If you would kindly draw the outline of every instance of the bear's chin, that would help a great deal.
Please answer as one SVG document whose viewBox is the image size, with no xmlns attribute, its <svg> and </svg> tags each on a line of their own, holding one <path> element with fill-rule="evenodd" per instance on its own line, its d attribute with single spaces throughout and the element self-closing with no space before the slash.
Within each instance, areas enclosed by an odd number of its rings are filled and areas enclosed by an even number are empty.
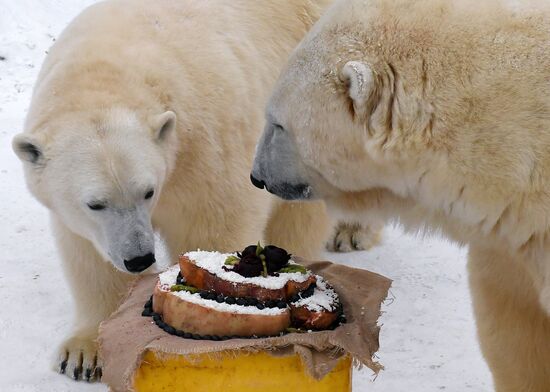
<svg viewBox="0 0 550 392">
<path fill-rule="evenodd" d="M 283 199 L 288 201 L 307 200 L 314 200 L 312 189 L 310 185 L 302 183 L 303 184 L 297 184 L 284 183 L 280 184 L 277 184 L 273 186 L 267 186 L 265 187 L 268 192 L 273 194 Z"/>
</svg>

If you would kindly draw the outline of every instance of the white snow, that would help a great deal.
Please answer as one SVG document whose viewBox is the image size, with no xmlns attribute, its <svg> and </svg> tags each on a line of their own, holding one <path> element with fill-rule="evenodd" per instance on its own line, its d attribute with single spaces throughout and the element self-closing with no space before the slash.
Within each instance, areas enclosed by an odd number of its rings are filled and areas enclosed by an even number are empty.
<svg viewBox="0 0 550 392">
<path fill-rule="evenodd" d="M 93 0 L 0 0 L 0 55 L 7 59 L 0 62 L 0 188 L 2 200 L 0 207 L 0 299 L 3 311 L 0 326 L 0 391 L 11 392 L 53 391 L 58 392 L 107 391 L 107 387 L 100 384 L 75 383 L 66 377 L 58 375 L 50 369 L 50 360 L 57 345 L 69 331 L 73 312 L 70 293 L 63 276 L 48 225 L 47 210 L 30 197 L 25 187 L 21 166 L 10 147 L 12 137 L 21 130 L 33 83 L 46 51 L 60 31 L 75 14 Z M 383 308 L 379 358 L 386 368 L 374 381 L 369 368 L 354 372 L 354 391 L 359 392 L 484 392 L 493 390 L 490 375 L 477 346 L 470 299 L 467 287 L 465 251 L 437 238 L 423 240 L 405 235 L 398 229 L 388 228 L 383 244 L 371 251 L 337 255 L 327 253 L 326 258 L 352 266 L 366 268 L 394 279 L 390 295 Z"/>
<path fill-rule="evenodd" d="M 312 296 L 305 298 L 303 298 L 293 304 L 296 307 L 300 307 L 305 306 L 312 311 L 317 312 L 325 310 L 332 311 L 335 305 L 338 301 L 338 296 L 334 290 L 328 286 L 326 281 L 320 275 L 316 275 L 317 280 L 316 283 L 316 288 L 315 288 Z"/>
<path fill-rule="evenodd" d="M 233 253 L 222 253 L 214 251 L 202 251 L 187 252 L 184 256 L 186 256 L 198 266 L 227 281 L 237 283 L 255 284 L 254 285 L 269 289 L 282 289 L 289 281 L 302 282 L 306 281 L 311 275 L 311 273 L 302 274 L 298 272 L 292 273 L 281 273 L 277 276 L 257 277 L 245 277 L 233 271 L 227 271 L 222 267 L 232 268 L 232 266 L 225 266 L 225 261 L 227 257 L 237 255 Z"/>
<path fill-rule="evenodd" d="M 170 267 L 165 271 L 159 274 L 158 278 L 161 286 L 161 289 L 165 290 L 169 290 L 171 286 L 176 284 L 177 277 L 180 271 L 179 265 L 177 264 Z"/>
</svg>

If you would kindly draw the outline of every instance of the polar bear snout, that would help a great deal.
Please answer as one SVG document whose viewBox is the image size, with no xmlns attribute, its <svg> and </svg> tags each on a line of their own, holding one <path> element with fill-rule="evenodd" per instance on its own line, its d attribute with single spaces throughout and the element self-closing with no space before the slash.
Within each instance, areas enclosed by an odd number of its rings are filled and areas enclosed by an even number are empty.
<svg viewBox="0 0 550 392">
<path fill-rule="evenodd" d="M 108 255 L 108 258 L 117 269 L 123 272 L 138 273 L 144 271 L 155 262 L 155 246 L 154 231 L 152 226 L 150 213 L 146 205 L 141 205 L 130 208 L 112 208 L 103 214 L 103 220 L 99 221 L 102 227 L 101 234 L 96 246 L 100 252 Z"/>
<path fill-rule="evenodd" d="M 135 273 L 139 273 L 145 270 L 155 263 L 156 261 L 155 257 L 153 253 L 149 253 L 145 255 L 133 258 L 129 260 L 124 260 L 124 264 L 126 268 L 129 272 Z"/>
<path fill-rule="evenodd" d="M 260 189 L 265 189 L 269 192 L 285 200 L 300 200 L 312 198 L 312 188 L 309 183 L 306 169 L 301 161 L 293 139 L 288 132 L 279 125 L 268 123 L 265 128 L 264 132 L 257 146 L 256 153 L 250 178 L 253 185 Z"/>
<path fill-rule="evenodd" d="M 309 199 L 311 196 L 311 186 L 305 183 L 293 183 L 282 181 L 273 181 L 267 182 L 263 180 L 263 177 L 253 172 L 250 175 L 250 181 L 256 188 L 263 189 L 274 195 L 286 200 L 296 200 Z"/>
<path fill-rule="evenodd" d="M 267 185 L 263 180 L 258 179 L 251 174 L 250 178 L 253 185 L 260 189 L 265 189 L 269 192 L 285 200 L 300 200 L 307 199 L 311 198 L 311 187 L 307 184 L 301 183 L 297 184 L 293 184 L 285 182 L 281 183 Z"/>
<path fill-rule="evenodd" d="M 252 173 L 250 176 L 250 179 L 253 185 L 258 188 L 260 189 L 264 189 L 265 185 L 265 182 L 262 180 L 257 179 Z"/>
</svg>

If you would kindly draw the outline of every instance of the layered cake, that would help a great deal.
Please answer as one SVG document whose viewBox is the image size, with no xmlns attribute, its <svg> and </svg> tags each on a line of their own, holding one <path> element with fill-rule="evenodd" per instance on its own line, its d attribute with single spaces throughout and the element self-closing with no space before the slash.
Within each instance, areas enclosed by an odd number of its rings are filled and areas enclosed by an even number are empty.
<svg viewBox="0 0 550 392">
<path fill-rule="evenodd" d="M 167 332 L 186 338 L 222 340 L 233 338 L 245 338 L 275 336 L 289 332 L 321 330 L 333 328 L 345 320 L 337 293 L 324 279 L 295 262 L 285 250 L 271 245 L 263 247 L 259 244 L 249 246 L 241 252 L 227 253 L 200 251 L 190 252 L 180 255 L 178 264 L 159 275 L 151 300 L 146 303 L 143 316 L 152 316 L 154 321 Z"/>
</svg>

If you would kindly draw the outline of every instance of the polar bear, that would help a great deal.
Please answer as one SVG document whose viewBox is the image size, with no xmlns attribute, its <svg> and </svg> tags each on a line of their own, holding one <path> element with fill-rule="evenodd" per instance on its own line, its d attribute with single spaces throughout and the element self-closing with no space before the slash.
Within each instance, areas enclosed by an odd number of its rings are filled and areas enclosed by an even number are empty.
<svg viewBox="0 0 550 392">
<path fill-rule="evenodd" d="M 251 186 L 249 176 L 255 146 L 260 133 L 264 106 L 271 88 L 291 51 L 317 19 L 329 0 L 282 0 L 278 1 L 226 0 L 220 1 L 120 0 L 101 2 L 87 9 L 71 23 L 51 49 L 40 72 L 23 133 L 13 139 L 14 150 L 24 163 L 26 181 L 32 194 L 50 210 L 54 233 L 76 305 L 76 323 L 74 332 L 62 346 L 56 364 L 58 370 L 76 379 L 94 380 L 100 377 L 101 365 L 97 358 L 95 341 L 98 324 L 113 311 L 137 273 L 146 270 L 155 262 L 154 230 L 163 236 L 173 261 L 179 252 L 198 248 L 228 251 L 239 249 L 262 238 L 306 257 L 314 257 L 324 244 L 328 221 L 322 204 L 284 203 Z"/>
<path fill-rule="evenodd" d="M 439 231 L 469 247 L 469 277 L 481 348 L 493 374 L 497 391 L 548 392 L 550 388 L 550 8 L 543 2 L 518 2 L 513 8 L 504 1 L 398 0 L 339 0 L 326 12 L 293 53 L 277 84 L 266 108 L 267 123 L 258 146 L 251 177 L 255 185 L 289 200 L 325 199 L 328 209 L 356 218 L 397 217 L 407 228 Z"/>
</svg>

